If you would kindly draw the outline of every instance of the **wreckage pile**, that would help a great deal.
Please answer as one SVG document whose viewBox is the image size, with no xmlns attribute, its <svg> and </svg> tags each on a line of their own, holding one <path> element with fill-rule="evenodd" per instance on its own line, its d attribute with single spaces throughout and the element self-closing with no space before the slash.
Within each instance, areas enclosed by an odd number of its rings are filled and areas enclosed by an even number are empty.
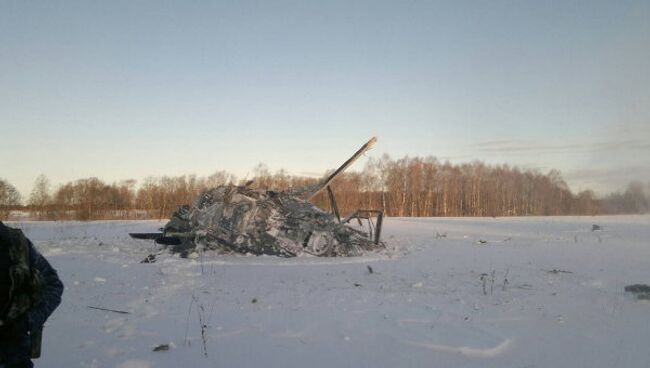
<svg viewBox="0 0 650 368">
<path fill-rule="evenodd" d="M 377 141 L 373 137 L 342 165 L 318 184 L 285 192 L 280 192 L 233 185 L 220 186 L 201 193 L 192 205 L 185 205 L 178 208 L 161 233 L 131 233 L 132 237 L 142 239 L 155 239 L 157 243 L 169 245 L 172 251 L 185 256 L 197 249 L 220 250 L 248 254 L 290 257 L 305 254 L 320 256 L 355 256 L 367 251 L 385 247 L 380 241 L 382 212 L 377 210 L 359 210 L 341 221 L 333 192 L 329 184 Z M 307 201 L 327 189 L 332 214 L 326 212 Z M 368 225 L 368 234 L 347 225 L 354 218 L 361 224 L 365 220 Z M 142 262 L 155 261 L 153 254 Z M 373 215 L 377 220 L 374 224 Z"/>
<path fill-rule="evenodd" d="M 287 193 L 253 189 L 242 186 L 227 185 L 204 191 L 191 206 L 183 206 L 178 209 L 164 228 L 164 237 L 182 239 L 178 244 L 173 245 L 172 250 L 179 252 L 186 252 L 197 247 L 205 249 L 289 257 L 305 254 L 321 256 L 352 256 L 359 255 L 364 251 L 383 247 L 382 243 L 376 244 L 364 233 L 340 222 L 332 215 L 323 211 L 307 201 Z"/>
</svg>

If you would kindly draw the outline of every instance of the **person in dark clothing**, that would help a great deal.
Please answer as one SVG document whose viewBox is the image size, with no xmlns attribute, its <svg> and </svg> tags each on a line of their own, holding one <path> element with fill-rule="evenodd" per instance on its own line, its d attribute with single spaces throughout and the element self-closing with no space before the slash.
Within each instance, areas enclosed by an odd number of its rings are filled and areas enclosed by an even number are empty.
<svg viewBox="0 0 650 368">
<path fill-rule="evenodd" d="M 45 322 L 60 303 L 64 287 L 56 272 L 42 255 L 34 248 L 32 243 L 23 235 L 22 231 L 8 227 L 0 221 L 0 368 L 33 368 L 31 358 L 40 356 L 40 333 Z"/>
</svg>

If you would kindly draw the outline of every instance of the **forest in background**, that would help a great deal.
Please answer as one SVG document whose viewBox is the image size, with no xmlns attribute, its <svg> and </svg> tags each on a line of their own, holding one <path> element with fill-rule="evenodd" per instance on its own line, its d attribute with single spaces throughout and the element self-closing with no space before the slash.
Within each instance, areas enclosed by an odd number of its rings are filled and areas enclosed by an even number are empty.
<svg viewBox="0 0 650 368">
<path fill-rule="evenodd" d="M 332 185 L 340 212 L 344 216 L 358 209 L 380 209 L 388 216 L 417 217 L 590 215 L 647 213 L 650 206 L 650 183 L 631 182 L 625 190 L 599 198 L 590 190 L 572 193 L 558 171 L 554 170 L 544 173 L 534 170 L 523 170 L 509 165 L 488 165 L 478 161 L 460 164 L 439 161 L 433 157 L 408 157 L 393 159 L 386 155 L 379 158 L 369 158 L 363 170 L 346 172 L 335 180 Z M 283 169 L 272 173 L 265 165 L 259 164 L 255 169 L 253 178 L 239 179 L 226 171 L 218 171 L 208 177 L 198 177 L 194 175 L 149 177 L 138 184 L 135 180 L 125 180 L 108 184 L 96 178 L 84 178 L 53 187 L 47 177 L 42 175 L 36 179 L 31 194 L 25 198 L 8 182 L 0 177 L 0 219 L 7 219 L 12 211 L 26 211 L 35 220 L 165 219 L 180 205 L 192 203 L 199 193 L 205 189 L 228 184 L 240 185 L 252 179 L 251 187 L 279 191 L 316 183 L 321 179 L 289 175 Z M 329 210 L 329 199 L 322 192 L 311 201 L 322 209 Z"/>
</svg>

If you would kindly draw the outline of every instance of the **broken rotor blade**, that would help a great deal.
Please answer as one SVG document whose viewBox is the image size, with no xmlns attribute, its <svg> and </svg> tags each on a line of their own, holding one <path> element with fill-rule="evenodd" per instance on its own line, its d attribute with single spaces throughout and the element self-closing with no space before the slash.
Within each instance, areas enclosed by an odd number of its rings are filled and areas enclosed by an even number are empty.
<svg viewBox="0 0 650 368">
<path fill-rule="evenodd" d="M 377 141 L 377 137 L 373 137 L 367 142 L 358 150 L 345 162 L 336 170 L 326 178 L 302 195 L 307 200 L 309 200 L 315 196 L 327 187 L 335 178 L 341 174 L 351 165 L 362 155 L 372 147 Z"/>
</svg>

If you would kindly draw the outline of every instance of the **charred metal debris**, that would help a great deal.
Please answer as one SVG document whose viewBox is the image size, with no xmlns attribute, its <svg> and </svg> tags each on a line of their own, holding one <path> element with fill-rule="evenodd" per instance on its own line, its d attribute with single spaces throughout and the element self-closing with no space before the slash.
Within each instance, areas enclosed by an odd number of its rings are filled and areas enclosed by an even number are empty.
<svg viewBox="0 0 650 368">
<path fill-rule="evenodd" d="M 374 136 L 342 165 L 330 175 L 315 185 L 286 191 L 274 191 L 249 188 L 250 182 L 243 186 L 227 185 L 214 188 L 202 192 L 193 204 L 180 206 L 160 233 L 130 233 L 134 239 L 155 239 L 156 243 L 167 246 L 173 252 L 185 256 L 198 249 L 204 249 L 247 254 L 291 257 L 306 254 L 318 256 L 357 256 L 366 251 L 384 248 L 381 238 L 383 214 L 380 210 L 359 209 L 342 220 L 330 183 L 376 143 Z M 327 190 L 331 212 L 326 212 L 308 201 L 323 190 Z"/>
</svg>

